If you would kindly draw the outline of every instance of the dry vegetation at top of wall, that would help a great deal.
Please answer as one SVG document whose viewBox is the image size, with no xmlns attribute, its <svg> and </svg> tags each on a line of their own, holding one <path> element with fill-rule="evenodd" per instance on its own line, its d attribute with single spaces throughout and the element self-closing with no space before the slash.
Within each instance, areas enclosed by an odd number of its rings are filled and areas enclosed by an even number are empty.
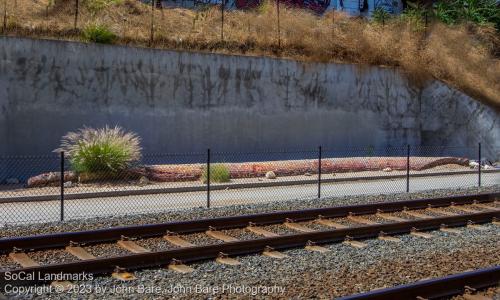
<svg viewBox="0 0 500 300">
<path fill-rule="evenodd" d="M 215 7 L 193 10 L 177 8 L 155 9 L 153 19 L 151 7 L 136 0 L 80 0 L 80 11 L 77 29 L 74 29 L 74 0 L 17 0 L 7 2 L 7 25 L 6 34 L 11 35 L 82 40 L 84 28 L 90 25 L 100 24 L 112 31 L 117 36 L 113 43 L 182 50 L 286 57 L 305 61 L 338 62 L 393 66 L 401 67 L 413 82 L 420 83 L 432 77 L 445 81 L 472 96 L 498 108 L 500 107 L 500 59 L 500 37 L 493 27 L 470 25 L 449 26 L 433 21 L 425 28 L 403 18 L 394 18 L 381 24 L 330 12 L 322 16 L 316 16 L 306 11 L 281 8 L 280 25 L 281 48 L 277 43 L 277 16 L 275 6 L 267 4 L 254 11 L 225 10 L 224 41 L 221 41 L 221 10 Z M 152 19 L 154 23 L 154 41 L 150 42 Z"/>
</svg>

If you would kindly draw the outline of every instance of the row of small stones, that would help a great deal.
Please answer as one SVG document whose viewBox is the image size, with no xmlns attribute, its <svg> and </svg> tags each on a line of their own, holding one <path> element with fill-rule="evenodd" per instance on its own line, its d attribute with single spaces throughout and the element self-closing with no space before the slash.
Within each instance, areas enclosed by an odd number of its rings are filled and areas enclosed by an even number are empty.
<svg viewBox="0 0 500 300">
<path fill-rule="evenodd" d="M 382 202 L 389 202 L 438 197 L 443 197 L 455 195 L 461 195 L 474 194 L 480 192 L 500 192 L 500 184 L 492 186 L 480 188 L 446 189 L 423 192 L 368 195 L 322 198 L 323 199 L 301 199 L 277 202 L 219 207 L 207 209 L 203 207 L 178 210 L 159 213 L 128 215 L 112 217 L 71 220 L 63 222 L 54 222 L 24 225 L 8 225 L 1 228 L 1 237 L 36 235 L 58 232 L 76 231 L 89 230 L 119 226 L 159 223 L 174 221 L 191 220 L 227 216 L 233 216 L 276 211 L 297 210 L 303 209 L 362 204 Z"/>
<path fill-rule="evenodd" d="M 59 263 L 63 263 L 76 261 L 79 260 L 62 249 L 58 250 L 47 250 L 32 252 L 29 255 L 36 261 L 43 265 L 51 264 L 55 263 L 54 259 Z M 130 254 L 127 250 L 120 247 L 115 243 L 106 243 L 104 244 L 95 245 L 85 247 L 88 252 L 97 257 L 105 257 L 120 256 Z M 152 251 L 162 251 L 177 248 L 161 237 L 136 240 L 136 243 L 143 247 Z M 201 232 L 201 233 L 182 235 L 184 239 L 196 245 L 207 245 L 221 243 L 223 242 L 213 238 Z M 223 233 L 241 240 L 247 240 L 256 239 L 262 237 L 243 229 L 232 229 L 230 230 L 222 230 Z M 281 224 L 260 227 L 266 230 L 282 235 L 298 233 L 297 232 Z M 14 269 L 19 267 L 5 255 L 0 255 L 0 269 Z M 301 222 L 300 224 L 317 231 L 332 229 L 313 221 L 307 222 Z M 352 221 L 347 218 L 336 218 L 331 220 L 350 227 L 362 226 L 363 225 Z M 391 223 L 395 221 L 387 220 L 374 215 L 367 215 L 362 218 L 381 223 Z M 415 221 L 416 217 L 399 212 L 388 214 Z M 424 210 L 414 210 L 414 212 L 426 214 L 435 217 L 442 217 L 443 215 L 437 213 Z M 466 214 L 465 212 L 448 207 L 439 209 L 459 214 Z M 486 211 L 488 209 L 477 207 L 472 208 L 479 211 Z M 500 204 L 495 204 L 491 203 L 491 206 L 500 207 Z"/>
<path fill-rule="evenodd" d="M 330 298 L 413 282 L 428 278 L 440 277 L 465 271 L 497 265 L 500 260 L 500 229 L 497 225 L 485 224 L 485 231 L 468 228 L 460 228 L 461 234 L 455 234 L 437 231 L 432 232 L 433 239 L 424 239 L 409 235 L 398 236 L 400 243 L 391 242 L 374 239 L 364 241 L 368 246 L 360 250 L 340 243 L 325 245 L 331 252 L 319 253 L 299 248 L 282 252 L 290 257 L 280 260 L 258 255 L 251 255 L 236 258 L 241 262 L 241 266 L 229 266 L 210 261 L 190 265 L 196 271 L 186 274 L 182 274 L 163 268 L 149 269 L 133 272 L 137 279 L 129 282 L 121 282 L 108 275 L 96 277 L 91 281 L 75 282 L 97 292 L 98 287 L 101 294 L 86 295 L 85 298 L 132 299 L 159 298 L 158 294 L 142 294 L 140 287 L 160 288 L 166 294 L 159 296 L 165 298 L 201 299 L 212 298 L 239 298 L 243 299 L 268 298 L 294 298 L 299 299 L 322 298 Z M 259 286 L 284 288 L 283 292 L 275 288 L 272 293 L 267 294 L 261 289 L 257 295 L 252 295 L 250 290 L 235 290 L 239 287 L 249 287 L 255 290 Z M 70 298 L 75 295 L 64 294 L 51 295 L 52 298 Z M 202 243 L 204 238 L 198 239 L 193 235 L 189 241 Z M 50 295 L 45 294 L 34 297 L 44 299 Z M 102 249 L 107 253 L 108 249 Z"/>
</svg>

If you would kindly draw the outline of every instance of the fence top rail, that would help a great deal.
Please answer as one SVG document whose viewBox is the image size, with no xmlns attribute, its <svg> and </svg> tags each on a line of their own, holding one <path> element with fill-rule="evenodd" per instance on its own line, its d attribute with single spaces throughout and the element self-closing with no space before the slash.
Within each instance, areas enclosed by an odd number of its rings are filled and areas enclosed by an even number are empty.
<svg viewBox="0 0 500 300">
<path fill-rule="evenodd" d="M 266 149 L 251 151 L 217 151 L 217 149 L 211 148 L 211 155 L 215 156 L 226 155 L 245 155 L 274 154 L 296 154 L 307 153 L 314 154 L 318 152 L 321 146 L 323 153 L 328 153 L 337 152 L 343 155 L 354 152 L 370 152 L 379 153 L 383 152 L 387 153 L 391 153 L 391 151 L 400 151 L 402 153 L 408 149 L 408 145 L 383 147 L 376 147 L 369 145 L 365 146 L 347 147 L 327 147 L 320 145 L 312 148 L 271 149 Z M 193 157 L 206 156 L 208 151 L 192 151 L 190 152 L 170 152 L 146 153 L 142 155 L 143 159 L 159 158 L 164 157 Z M 479 146 L 462 146 L 420 145 L 409 145 L 412 153 L 419 150 L 432 150 L 436 151 L 441 150 L 476 150 Z M 0 155 L 0 159 L 6 160 L 9 159 L 52 159 L 60 157 L 60 153 L 55 152 L 48 154 L 37 154 L 15 155 Z"/>
</svg>

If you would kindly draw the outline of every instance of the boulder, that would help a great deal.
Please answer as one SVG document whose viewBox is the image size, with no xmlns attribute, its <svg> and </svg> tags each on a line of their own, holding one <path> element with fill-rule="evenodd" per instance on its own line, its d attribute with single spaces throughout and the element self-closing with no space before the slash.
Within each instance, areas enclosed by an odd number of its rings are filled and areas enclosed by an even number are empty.
<svg viewBox="0 0 500 300">
<path fill-rule="evenodd" d="M 392 170 L 392 168 L 388 167 L 387 167 L 382 170 L 385 172 L 391 172 Z"/>
<path fill-rule="evenodd" d="M 64 183 L 64 187 L 66 188 L 70 188 L 74 186 L 73 185 L 72 181 L 68 181 Z"/>
<path fill-rule="evenodd" d="M 268 171 L 265 175 L 266 178 L 269 179 L 276 179 L 277 176 L 276 175 L 273 171 Z"/>
<path fill-rule="evenodd" d="M 469 163 L 469 167 L 473 168 L 477 168 L 479 167 L 479 163 L 475 161 L 470 161 Z"/>
<path fill-rule="evenodd" d="M 147 185 L 151 182 L 150 181 L 147 177 L 143 176 L 141 176 L 138 182 L 139 185 L 142 186 Z"/>
</svg>

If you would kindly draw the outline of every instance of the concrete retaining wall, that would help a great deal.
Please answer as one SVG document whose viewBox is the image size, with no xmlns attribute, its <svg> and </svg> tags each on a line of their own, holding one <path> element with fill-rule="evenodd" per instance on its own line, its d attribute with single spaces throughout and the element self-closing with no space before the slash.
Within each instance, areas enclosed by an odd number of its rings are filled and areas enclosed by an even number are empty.
<svg viewBox="0 0 500 300">
<path fill-rule="evenodd" d="M 367 147 L 379 148 L 406 144 L 421 145 L 434 144 L 473 147 L 481 139 L 488 156 L 498 158 L 500 146 L 500 129 L 498 113 L 440 82 L 433 82 L 423 89 L 414 88 L 396 69 L 338 64 L 315 64 L 268 58 L 234 56 L 166 51 L 68 42 L 2 37 L 0 43 L 0 155 L 29 154 L 45 154 L 56 148 L 62 135 L 85 125 L 89 126 L 120 125 L 141 135 L 144 152 L 173 152 L 202 151 L 208 147 L 222 151 L 249 151 L 267 149 L 330 147 Z"/>
</svg>

